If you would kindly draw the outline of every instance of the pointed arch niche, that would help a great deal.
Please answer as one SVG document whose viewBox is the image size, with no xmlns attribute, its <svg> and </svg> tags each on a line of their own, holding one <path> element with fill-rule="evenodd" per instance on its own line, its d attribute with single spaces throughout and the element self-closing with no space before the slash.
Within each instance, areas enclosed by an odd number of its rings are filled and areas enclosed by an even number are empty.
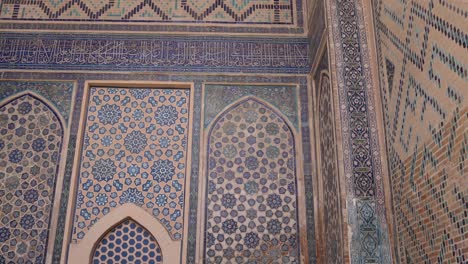
<svg viewBox="0 0 468 264">
<path fill-rule="evenodd" d="M 174 263 L 178 263 L 180 258 L 179 242 L 172 240 L 164 226 L 150 214 L 140 207 L 133 204 L 129 203 L 116 208 L 102 218 L 90 229 L 80 243 L 76 244 L 70 244 L 68 260 L 68 264 L 82 264 L 85 256 L 88 260 L 88 263 L 106 263 L 110 259 L 114 260 L 113 264 L 125 260 L 129 263 L 136 263 L 139 258 L 145 263 Z M 137 245 L 136 237 L 142 237 L 140 243 L 141 247 Z M 125 236 L 127 243 L 118 239 Z M 103 254 L 111 251 L 114 253 L 108 254 Z M 145 248 L 151 249 L 147 253 Z M 148 259 L 143 260 L 143 257 L 148 257 Z M 133 245 L 131 239 L 135 240 Z M 148 244 L 143 243 L 145 239 Z M 155 254 L 150 254 L 153 250 Z M 101 259 L 102 255 L 106 256 Z"/>
<path fill-rule="evenodd" d="M 249 96 L 240 99 L 229 106 L 213 120 L 205 136 L 206 152 L 200 189 L 203 193 L 199 209 L 203 208 L 200 213 L 203 225 L 200 229 L 200 237 L 204 237 L 199 249 L 200 259 L 206 262 L 233 261 L 260 261 L 301 262 L 301 251 L 300 226 L 305 226 L 301 219 L 305 219 L 298 210 L 301 199 L 302 186 L 297 186 L 301 180 L 298 159 L 297 137 L 293 128 L 287 119 L 271 105 L 253 96 Z"/>
<path fill-rule="evenodd" d="M 118 263 L 122 262 L 133 263 L 162 263 L 163 259 L 161 249 L 155 238 L 143 227 L 130 218 L 128 218 L 121 222 L 100 239 L 99 243 L 95 247 L 92 255 L 92 259 L 91 263 L 95 264 L 104 263 Z"/>
<path fill-rule="evenodd" d="M 55 192 L 61 185 L 63 168 L 60 164 L 66 142 L 64 142 L 65 124 L 64 120 L 52 103 L 36 93 L 29 91 L 25 91 L 11 96 L 0 102 L 0 199 L 2 206 L 0 214 L 0 247 L 3 251 L 0 255 L 0 263 L 19 263 L 31 260 L 38 263 L 43 263 L 50 259 L 55 235 L 58 211 L 58 202 L 60 198 L 60 192 Z"/>
</svg>

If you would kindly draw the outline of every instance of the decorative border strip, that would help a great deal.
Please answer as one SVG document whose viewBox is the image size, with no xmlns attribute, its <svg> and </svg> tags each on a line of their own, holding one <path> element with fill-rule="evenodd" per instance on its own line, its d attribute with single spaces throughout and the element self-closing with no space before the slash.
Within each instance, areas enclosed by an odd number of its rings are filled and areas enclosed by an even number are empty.
<svg viewBox="0 0 468 264">
<path fill-rule="evenodd" d="M 192 137 L 192 148 L 190 182 L 190 190 L 189 213 L 188 227 L 187 248 L 187 263 L 197 263 L 196 256 L 197 235 L 198 221 L 197 217 L 198 213 L 198 202 L 199 195 L 198 191 L 199 181 L 199 176 L 200 151 L 201 127 L 201 113 L 202 91 L 203 82 L 197 81 L 194 86 L 193 118 Z"/>
<path fill-rule="evenodd" d="M 338 84 L 342 129 L 342 134 L 344 157 L 344 167 L 346 179 L 348 211 L 348 220 L 352 230 L 356 230 L 352 235 L 350 245 L 351 263 L 391 263 L 392 259 L 388 237 L 388 229 L 386 220 L 381 161 L 377 130 L 377 118 L 374 112 L 375 107 L 371 75 L 369 67 L 370 63 L 363 13 L 363 3 L 359 0 L 328 0 L 329 23 L 332 29 L 332 37 L 336 61 L 336 73 Z"/>
<path fill-rule="evenodd" d="M 63 180 L 62 187 L 62 196 L 59 202 L 59 215 L 57 223 L 55 240 L 54 241 L 54 246 L 52 260 L 53 263 L 60 263 L 60 259 L 62 252 L 62 244 L 64 237 L 63 231 L 65 230 L 66 220 L 67 206 L 70 193 L 69 192 L 71 184 L 71 178 L 75 149 L 76 139 L 76 135 L 70 135 L 69 143 L 67 147 L 65 173 Z"/>
<path fill-rule="evenodd" d="M 301 128 L 300 126 L 302 145 L 304 186 L 306 199 L 305 203 L 306 209 L 306 223 L 307 229 L 306 234 L 308 246 L 308 257 L 309 263 L 314 264 L 317 260 L 317 240 L 315 232 L 315 216 L 314 199 L 313 182 L 312 167 L 311 138 L 310 127 L 313 127 L 313 124 L 309 124 L 309 103 L 308 85 L 306 77 L 299 79 L 299 94 L 300 106 Z"/>
<path fill-rule="evenodd" d="M 305 33 L 304 27 L 303 0 L 296 0 L 295 2 L 291 1 L 295 12 L 295 25 L 289 24 L 260 23 L 218 22 L 191 21 L 189 22 L 173 21 L 172 23 L 168 21 L 147 21 L 143 23 L 140 21 L 133 23 L 128 21 L 102 22 L 87 22 L 71 22 L 51 20 L 34 21 L 22 19 L 0 19 L 0 29 L 17 30 L 62 30 L 69 31 L 82 30 L 116 32 L 121 31 L 144 32 L 178 32 L 199 33 L 203 32 L 226 33 L 283 34 L 301 34 Z M 172 25 L 176 23 L 180 25 Z M 17 21 L 21 23 L 14 23 Z"/>
<path fill-rule="evenodd" d="M 85 70 L 96 71 L 146 71 L 199 72 L 237 72 L 260 73 L 307 73 L 310 67 L 307 39 L 238 38 L 214 38 L 148 35 L 143 36 L 115 35 L 100 35 L 82 34 L 78 35 L 56 34 L 22 34 L 0 33 L 0 68 L 9 69 Z"/>
</svg>

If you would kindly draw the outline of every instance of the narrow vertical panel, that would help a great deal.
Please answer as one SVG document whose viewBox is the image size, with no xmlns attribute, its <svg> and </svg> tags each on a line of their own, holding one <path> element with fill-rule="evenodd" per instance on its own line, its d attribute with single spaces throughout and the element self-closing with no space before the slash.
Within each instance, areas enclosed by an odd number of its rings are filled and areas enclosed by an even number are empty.
<svg viewBox="0 0 468 264">
<path fill-rule="evenodd" d="M 45 263 L 52 213 L 54 205 L 55 189 L 56 185 L 64 132 L 62 124 L 55 112 L 44 102 L 31 94 L 26 94 L 14 99 L 0 107 L 0 202 L 1 208 L 0 223 L 0 264 L 9 262 L 20 263 L 31 260 L 37 263 Z"/>
</svg>

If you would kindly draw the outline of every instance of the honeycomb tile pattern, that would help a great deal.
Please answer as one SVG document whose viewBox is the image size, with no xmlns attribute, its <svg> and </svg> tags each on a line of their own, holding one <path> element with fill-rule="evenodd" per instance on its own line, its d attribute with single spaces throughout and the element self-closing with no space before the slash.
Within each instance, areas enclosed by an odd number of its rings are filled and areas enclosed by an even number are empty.
<svg viewBox="0 0 468 264">
<path fill-rule="evenodd" d="M 82 155 L 75 213 L 73 238 L 77 241 L 83 238 L 92 225 L 114 208 L 126 203 L 132 203 L 145 209 L 163 224 L 173 239 L 178 240 L 182 239 L 186 166 L 187 135 L 189 115 L 189 89 L 134 89 L 93 87 L 89 95 Z"/>
<path fill-rule="evenodd" d="M 160 246 L 150 232 L 131 219 L 128 219 L 116 226 L 101 239 L 94 250 L 92 262 L 94 264 L 116 264 L 120 263 L 124 264 L 128 263 L 141 264 L 147 264 L 163 263 L 163 258 Z"/>
<path fill-rule="evenodd" d="M 468 262 L 467 243 L 467 223 L 468 171 L 467 167 L 468 153 L 468 109 L 467 105 L 468 91 L 468 29 L 466 23 L 468 16 L 468 1 L 426 0 L 401 1 L 395 0 L 374 0 L 380 79 L 389 164 L 397 239 L 397 246 L 401 263 L 464 263 Z"/>
<path fill-rule="evenodd" d="M 243 262 L 254 263 L 258 262 L 267 263 L 278 261 L 282 263 L 297 263 L 299 259 L 299 237 L 297 209 L 296 161 L 293 134 L 285 121 L 269 107 L 253 98 L 248 98 L 227 109 L 213 124 L 209 134 L 207 162 L 208 169 L 207 174 L 205 224 L 205 258 L 208 263 L 238 263 Z"/>
<path fill-rule="evenodd" d="M 45 256 L 47 248 L 52 210 L 54 201 L 54 191 L 57 175 L 63 136 L 63 129 L 55 113 L 42 101 L 31 95 L 26 94 L 0 107 L 0 259 L 0 263 L 45 263 Z"/>
<path fill-rule="evenodd" d="M 49 0 L 26 1 L 0 0 L 0 18 L 28 20 L 75 21 L 88 21 L 97 22 L 102 21 L 119 22 L 201 22 L 234 23 L 238 22 L 256 24 L 293 24 L 293 0 L 252 0 L 248 1 L 208 0 L 187 0 L 175 1 L 149 0 L 129 0 L 125 1 L 113 0 L 94 1 L 90 0 L 61 0 L 57 1 Z"/>
<path fill-rule="evenodd" d="M 337 164 L 336 143 L 334 133 L 334 129 L 333 102 L 331 96 L 331 91 L 330 80 L 327 74 L 322 74 L 320 83 L 320 87 L 318 95 L 319 114 L 319 131 L 321 163 L 321 176 L 323 184 L 322 190 L 323 194 L 323 218 L 324 228 L 323 232 L 325 241 L 324 263 L 336 263 L 334 264 L 344 263 L 343 256 L 343 243 L 341 216 L 340 197 L 341 197 L 338 184 L 339 178 Z"/>
</svg>

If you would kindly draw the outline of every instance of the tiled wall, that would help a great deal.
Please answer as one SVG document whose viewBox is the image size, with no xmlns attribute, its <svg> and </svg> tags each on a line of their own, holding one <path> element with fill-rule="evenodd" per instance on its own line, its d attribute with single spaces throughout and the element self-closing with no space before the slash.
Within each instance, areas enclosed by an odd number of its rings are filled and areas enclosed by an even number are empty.
<svg viewBox="0 0 468 264">
<path fill-rule="evenodd" d="M 324 215 L 323 217 L 325 241 L 325 248 L 324 261 L 327 263 L 343 263 L 343 248 L 342 225 L 339 189 L 339 179 L 336 154 L 336 142 L 334 137 L 333 114 L 330 87 L 330 81 L 328 76 L 323 76 L 321 82 L 320 104 L 319 108 L 320 114 L 320 139 L 321 161 L 321 173 L 323 182 L 322 187 L 324 206 Z"/>
<path fill-rule="evenodd" d="M 467 228 L 468 158 L 468 103 L 468 28 L 466 22 L 468 18 L 468 1 L 426 0 L 405 1 L 389 0 L 374 0 L 375 20 L 380 78 L 381 95 L 383 108 L 392 196 L 396 238 L 396 248 L 399 252 L 399 260 L 403 263 L 466 263 L 468 254 L 466 242 L 468 237 Z"/>
<path fill-rule="evenodd" d="M 323 35 L 326 31 L 326 24 L 325 1 L 315 0 L 309 0 L 307 3 L 307 19 L 308 33 L 309 47 L 309 51 L 311 55 L 311 58 L 315 59 L 319 56 L 320 46 Z"/>
<path fill-rule="evenodd" d="M 189 263 L 195 263 L 198 245 L 205 243 L 206 236 L 197 234 L 201 222 L 198 204 L 203 194 L 199 188 L 200 161 L 205 159 L 200 145 L 203 129 L 220 110 L 212 99 L 208 104 L 214 108 L 206 110 L 213 116 L 201 114 L 203 99 L 202 94 L 206 81 L 220 83 L 215 91 L 223 90 L 222 86 L 232 82 L 245 84 L 227 90 L 229 95 L 218 98 L 235 100 L 248 96 L 263 100 L 277 108 L 289 119 L 295 131 L 308 135 L 307 118 L 307 98 L 299 105 L 299 93 L 306 94 L 306 79 L 297 75 L 308 71 L 310 58 L 306 39 L 297 36 L 304 34 L 302 0 L 234 1 L 42 1 L 0 1 L 0 29 L 17 30 L 13 33 L 2 32 L 0 61 L 2 69 L 23 71 L 19 74 L 0 73 L 2 78 L 18 79 L 32 79 L 27 72 L 41 70 L 40 79 L 75 80 L 77 85 L 76 107 L 63 118 L 71 122 L 70 135 L 64 167 L 62 199 L 56 202 L 59 206 L 53 254 L 47 253 L 54 263 L 66 260 L 70 251 L 68 242 L 76 244 L 85 239 L 94 226 L 124 204 L 132 203 L 142 208 L 157 221 L 161 222 L 174 241 L 185 246 L 179 255 Z M 249 220 L 259 226 L 248 230 L 249 237 L 240 236 L 238 247 L 224 244 L 220 254 L 234 254 L 238 260 L 244 252 L 251 252 L 251 258 L 257 257 L 259 250 L 268 245 L 274 257 L 290 252 L 295 254 L 292 260 L 300 259 L 300 254 L 315 255 L 314 228 L 307 228 L 308 243 L 299 242 L 298 212 L 313 216 L 313 206 L 299 209 L 295 175 L 287 183 L 293 193 L 280 199 L 285 204 L 268 212 L 289 214 L 277 221 Z M 126 79 L 131 81 L 141 79 L 149 83 L 180 81 L 194 86 L 188 94 L 171 95 L 166 93 L 175 89 L 127 89 L 119 87 L 94 87 L 89 97 L 83 97 L 86 80 Z M 303 167 L 292 166 L 289 162 L 284 166 L 304 177 L 308 183 L 306 189 L 311 190 L 311 173 Z M 93 262 L 100 260 L 109 243 L 120 246 L 109 239 L 112 234 L 100 240 Z M 247 36 L 231 36 L 237 33 L 272 33 L 285 35 L 289 38 Z M 254 237 L 253 232 L 262 239 L 256 247 L 237 250 L 241 246 L 254 244 L 245 242 Z M 62 99 L 57 96 L 63 88 L 58 87 L 52 101 L 60 110 Z M 204 76 L 208 72 L 235 74 L 229 77 Z M 304 149 L 297 158 L 310 158 L 310 149 Z M 85 116 L 84 132 L 78 131 L 79 119 Z M 19 85 L 11 84 L 8 96 L 17 92 Z M 265 229 L 275 230 L 271 238 L 264 237 Z M 45 31 L 28 34 L 33 29 L 57 30 L 53 33 Z M 224 33 L 208 37 L 197 32 Z M 276 73 L 282 76 L 273 78 L 261 73 Z M 182 33 L 178 36 L 159 34 L 161 32 Z M 112 232 L 118 233 L 122 225 L 132 225 L 120 223 Z M 178 121 L 163 121 L 172 116 L 176 116 Z M 71 227 L 66 220 L 67 214 L 72 216 Z M 314 226 L 313 218 L 309 217 L 306 224 Z M 69 70 L 79 73 L 70 75 L 62 72 Z M 84 30 L 88 33 L 70 33 L 75 30 Z M 145 32 L 141 35 L 131 34 L 136 31 Z M 26 89 L 34 89 L 35 85 L 31 83 Z M 106 74 L 90 74 L 105 70 Z M 296 145 L 304 140 L 298 136 Z M 193 103 L 193 111 L 189 109 L 189 103 Z M 242 73 L 254 73 L 249 77 Z M 194 123 L 187 123 L 193 117 Z"/>
<path fill-rule="evenodd" d="M 127 219 L 113 228 L 97 243 L 92 255 L 92 264 L 107 263 L 121 263 L 127 261 L 135 263 L 163 263 L 164 260 L 161 249 L 155 237 L 147 230 L 136 222 L 130 219 Z"/>
<path fill-rule="evenodd" d="M 309 20 L 310 38 L 303 36 L 302 1 L 178 1 L 182 8 L 174 8 L 166 16 L 180 22 L 185 17 L 175 17 L 181 12 L 189 13 L 193 22 L 182 25 L 168 20 L 160 24 L 164 7 L 157 6 L 156 1 L 128 2 L 129 9 L 117 11 L 113 1 L 90 5 L 91 1 L 1 1 L 2 17 L 0 29 L 10 29 L 1 35 L 0 67 L 2 79 L 55 80 L 55 91 L 67 91 L 62 94 L 51 92 L 35 82 L 10 82 L 2 99 L 24 90 L 31 90 L 48 99 L 62 116 L 70 132 L 59 211 L 60 216 L 66 215 L 68 198 L 80 198 L 78 193 L 69 193 L 70 187 L 76 184 L 72 179 L 75 148 L 86 148 L 82 170 L 91 174 L 92 187 L 80 182 L 84 205 L 75 216 L 73 235 L 65 233 L 65 217 L 58 218 L 53 260 L 59 262 L 62 251 L 62 241 L 71 238 L 79 240 L 78 233 L 90 227 L 115 203 L 131 201 L 165 223 L 175 237 L 179 221 L 171 219 L 179 205 L 158 213 L 150 207 L 167 201 L 163 198 L 142 196 L 143 186 L 130 178 L 145 171 L 154 182 L 165 182 L 157 173 L 163 164 L 145 163 L 149 159 L 139 147 L 157 139 L 150 139 L 150 133 L 125 132 L 118 138 L 105 134 L 114 128 L 123 131 L 139 114 L 125 113 L 121 102 L 109 103 L 116 95 L 103 94 L 94 101 L 84 102 L 97 111 L 79 112 L 86 80 L 101 80 L 157 82 L 183 82 L 193 84 L 193 123 L 187 126 L 192 129 L 191 163 L 186 176 L 190 181 L 186 215 L 188 232 L 186 254 L 187 263 L 195 263 L 198 246 L 207 241 L 196 232 L 199 225 L 219 226 L 227 237 L 233 225 L 217 223 L 220 218 L 210 217 L 204 222 L 199 219 L 199 186 L 203 186 L 200 163 L 206 158 L 202 137 L 217 115 L 231 103 L 211 100 L 215 98 L 235 100 L 250 96 L 281 113 L 300 137 L 294 139 L 303 146 L 295 159 L 303 163 L 296 170 L 296 177 L 303 176 L 305 205 L 293 213 L 284 208 L 285 201 L 301 200 L 284 186 L 264 180 L 249 183 L 223 182 L 225 177 L 217 177 L 217 184 L 227 190 L 237 184 L 241 192 L 261 192 L 260 185 L 267 181 L 270 188 L 286 188 L 280 195 L 281 209 L 265 194 L 266 206 L 283 224 L 257 217 L 251 220 L 253 227 L 245 226 L 237 244 L 251 257 L 258 253 L 258 247 L 270 249 L 277 254 L 273 239 L 277 239 L 294 260 L 296 250 L 293 233 L 298 233 L 302 253 L 314 263 L 316 254 L 312 184 L 312 159 L 310 145 L 308 117 L 307 74 L 316 55 L 325 26 L 323 12 L 328 8 L 328 24 L 335 43 L 331 46 L 332 68 L 338 87 L 341 144 L 346 186 L 349 227 L 353 232 L 349 240 L 351 262 L 392 262 L 387 247 L 387 228 L 379 149 L 375 117 L 372 110 L 374 106 L 365 38 L 361 1 L 349 0 L 313 2 L 318 5 Z M 467 85 L 466 26 L 461 22 L 467 18 L 467 4 L 454 1 L 393 1 L 374 0 L 380 72 L 392 190 L 394 210 L 399 258 L 404 262 L 419 263 L 425 260 L 465 261 L 462 240 L 466 239 L 465 226 L 466 179 L 467 113 L 465 98 Z M 77 128 L 80 115 L 89 115 L 91 136 L 82 146 L 74 146 L 83 139 Z M 226 239 L 214 245 L 214 258 L 241 252 Z M 136 156 L 130 161 L 119 161 L 114 148 L 115 160 L 99 159 L 100 154 L 118 145 L 127 157 Z M 131 11 L 134 3 L 138 8 L 126 21 L 96 21 L 107 16 L 111 9 L 125 18 L 125 11 Z M 112 181 L 112 188 L 122 188 L 113 197 L 93 196 L 94 189 L 107 189 L 105 179 Z M 257 238 L 266 228 L 279 233 L 264 246 Z M 146 98 L 143 94 L 125 95 L 132 104 L 137 101 L 136 112 Z M 219 37 L 187 35 L 198 32 L 221 32 L 227 35 Z M 10 30 L 52 29 L 58 32 L 18 33 Z M 114 171 L 128 175 L 121 180 L 107 177 L 106 170 Z M 289 38 L 260 37 L 251 33 L 283 34 Z M 148 101 L 149 116 L 156 118 L 158 109 Z M 274 167 L 291 171 L 291 165 L 273 161 Z M 255 134 L 264 128 L 254 127 L 254 133 L 247 125 L 239 132 Z M 294 218 L 307 223 L 306 231 L 298 230 Z M 158 31 L 183 32 L 184 36 L 164 36 Z M 153 22 L 139 24 L 136 17 L 143 14 Z M 69 33 L 76 29 L 96 31 L 102 34 Z M 112 118 L 100 125 L 99 110 L 110 112 L 100 115 Z M 98 109 L 102 101 L 122 108 L 120 113 L 115 106 Z M 228 207 L 230 215 L 243 216 L 243 212 Z M 77 83 L 77 97 L 71 98 L 73 81 Z M 278 143 L 280 148 L 289 136 L 284 132 Z M 23 245 L 11 258 L 26 254 Z M 326 207 L 333 211 L 337 204 L 330 200 Z M 145 35 L 129 34 L 131 30 L 145 31 Z M 60 22 L 60 17 L 82 22 Z M 251 170 L 256 170 L 254 159 L 249 159 Z M 332 194 L 334 183 L 330 181 L 327 189 Z M 205 92 L 211 88 L 215 91 L 211 98 Z M 263 12 L 250 6 L 264 5 Z M 88 197 L 83 192 L 84 188 L 92 188 Z M 287 89 L 291 86 L 300 87 L 293 93 Z M 71 109 L 70 100 L 76 101 L 75 110 Z M 48 6 L 48 11 L 32 9 Z M 334 229 L 335 223 L 330 222 L 328 230 Z M 113 124 L 116 117 L 125 121 Z M 139 124 L 135 121 L 135 130 L 140 132 Z M 111 139 L 118 144 L 106 146 Z M 275 90 L 275 97 L 265 90 Z M 173 171 L 166 161 L 166 171 Z M 231 36 L 247 32 L 248 36 Z M 6 230 L 0 238 L 6 241 Z M 255 156 L 244 154 L 240 159 Z M 323 118 L 324 127 L 330 124 Z M 180 193 L 168 194 L 177 197 Z"/>
<path fill-rule="evenodd" d="M 30 111 L 40 115 L 49 108 L 31 100 L 32 111 L 23 102 L 2 106 L 8 128 L 1 131 L 5 136 L 2 152 L 8 160 L 1 164 L 6 171 L 18 171 L 19 175 L 4 176 L 7 192 L 2 192 L 2 210 L 9 210 L 1 220 L 9 225 L 1 227 L 1 241 L 6 254 L 1 256 L 7 261 L 20 261 L 33 258 L 29 253 L 33 248 L 40 263 L 51 258 L 54 263 L 59 263 L 63 252 L 66 261 L 68 253 L 68 242 L 78 246 L 107 216 L 124 205 L 133 204 L 160 223 L 170 240 L 179 244 L 177 255 L 187 263 L 196 263 L 197 247 L 203 247 L 202 258 L 218 261 L 220 257 L 240 261 L 248 259 L 265 261 L 281 258 L 283 262 L 293 262 L 308 254 L 314 255 L 314 222 L 306 221 L 304 215 L 314 209 L 304 207 L 305 197 L 299 195 L 301 188 L 311 189 L 310 185 L 304 186 L 301 179 L 310 180 L 311 175 L 305 171 L 302 160 L 310 156 L 307 147 L 298 151 L 300 145 L 308 146 L 307 137 L 301 137 L 299 133 L 308 134 L 309 130 L 301 124 L 307 122 L 307 104 L 307 84 L 306 78 L 292 77 L 173 75 L 161 75 L 30 73 L 3 73 L 4 78 L 34 79 L 38 81 L 2 81 L 2 99 L 28 92 L 50 100 L 50 105 L 65 120 L 63 130 L 55 123 L 37 119 L 42 130 L 27 129 L 26 134 L 16 133 L 23 119 L 28 119 L 26 126 L 31 127 Z M 141 254 L 146 247 L 158 248 L 158 236 L 149 236 L 147 227 L 131 219 L 132 215 L 121 215 L 126 219 L 108 226 L 110 232 L 94 241 L 93 262 L 147 259 L 161 261 L 167 252 L 162 250 L 153 256 Z M 154 83 L 172 81 L 184 84 L 184 88 L 164 87 L 154 88 L 101 86 L 86 88 L 84 79 L 100 80 L 109 78 L 124 79 Z M 46 140 L 60 141 L 43 144 L 42 136 L 55 131 L 70 137 L 67 150 L 57 160 L 57 148 L 64 149 L 62 137 L 48 136 Z M 214 121 L 218 130 L 213 132 L 208 159 L 200 142 Z M 199 161 L 215 160 L 217 165 L 204 173 L 215 179 L 209 182 L 200 177 Z M 23 203 L 42 205 L 44 214 L 30 213 Z M 28 162 L 50 167 L 21 174 Z M 206 208 L 197 206 L 205 195 L 210 199 L 203 223 L 200 213 Z M 223 110 L 235 100 L 245 100 L 232 111 Z M 147 245 L 131 244 L 132 239 L 140 236 L 147 240 Z M 22 137 L 32 137 L 32 144 L 27 146 L 14 136 Z M 56 184 L 61 192 L 61 199 L 52 197 Z M 49 223 L 56 223 L 49 234 L 40 231 L 47 228 Z M 48 176 L 47 186 L 35 183 Z M 72 211 L 67 210 L 70 198 L 74 207 Z M 17 185 L 22 186 L 20 192 L 11 192 Z M 71 216 L 71 225 L 67 227 L 67 214 Z M 311 237 L 310 244 L 304 243 L 306 235 Z M 77 124 L 83 118 L 82 133 Z M 15 224 L 11 214 L 22 221 Z M 6 144 L 12 136 L 16 144 Z M 38 187 L 39 199 L 33 195 Z M 191 162 L 186 162 L 190 150 Z M 122 237 L 127 237 L 128 243 L 122 242 Z M 43 239 L 39 244 L 36 235 Z M 59 81 L 40 81 L 54 79 Z"/>
</svg>

